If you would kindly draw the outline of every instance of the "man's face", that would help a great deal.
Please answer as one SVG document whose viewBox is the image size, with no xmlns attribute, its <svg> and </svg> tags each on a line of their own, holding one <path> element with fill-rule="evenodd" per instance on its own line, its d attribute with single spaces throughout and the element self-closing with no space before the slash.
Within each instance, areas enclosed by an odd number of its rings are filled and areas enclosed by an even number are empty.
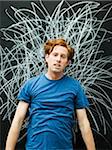
<svg viewBox="0 0 112 150">
<path fill-rule="evenodd" d="M 56 45 L 53 50 L 50 54 L 46 54 L 45 58 L 48 65 L 48 70 L 56 73 L 61 73 L 62 71 L 62 74 L 65 68 L 69 63 L 68 58 L 68 52 L 67 48 L 64 47 L 59 45 Z"/>
</svg>

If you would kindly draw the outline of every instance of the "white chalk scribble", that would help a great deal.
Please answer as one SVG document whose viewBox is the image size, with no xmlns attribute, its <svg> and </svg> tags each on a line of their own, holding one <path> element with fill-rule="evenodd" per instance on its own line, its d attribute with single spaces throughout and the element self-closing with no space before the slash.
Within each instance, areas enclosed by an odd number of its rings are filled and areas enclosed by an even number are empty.
<svg viewBox="0 0 112 150">
<path fill-rule="evenodd" d="M 51 15 L 49 13 L 44 5 L 41 0 L 38 4 L 32 2 L 31 4 L 32 8 L 30 9 L 25 8 L 17 9 L 11 6 L 13 12 L 13 16 L 6 10 L 7 14 L 14 23 L 6 28 L 2 28 L 1 31 L 2 31 L 4 40 L 9 41 L 13 44 L 12 48 L 4 47 L 6 48 L 0 47 L 0 61 L 1 59 L 0 68 L 1 66 L 0 75 L 0 94 L 2 95 L 0 98 L 0 114 L 3 114 L 3 120 L 8 119 L 10 123 L 12 114 L 15 110 L 17 105 L 17 95 L 20 87 L 26 80 L 35 75 L 45 71 L 44 55 L 43 50 L 43 43 L 47 40 L 51 38 L 64 38 L 75 50 L 74 62 L 67 68 L 65 73 L 79 80 L 84 88 L 87 96 L 90 100 L 91 106 L 88 110 L 93 120 L 94 128 L 98 133 L 100 130 L 100 123 L 103 127 L 105 135 L 106 133 L 107 126 L 111 128 L 112 126 L 108 121 L 105 116 L 103 109 L 108 113 L 109 120 L 112 120 L 112 103 L 111 99 L 107 93 L 105 89 L 112 89 L 112 83 L 110 79 L 112 78 L 111 68 L 112 60 L 112 56 L 103 56 L 104 51 L 101 48 L 102 43 L 111 39 L 112 39 L 112 32 L 107 30 L 103 27 L 103 23 L 112 19 L 108 15 L 111 10 L 111 6 L 109 4 L 99 8 L 100 4 L 101 3 L 90 1 L 75 2 L 71 6 L 68 1 L 61 0 Z M 104 16 L 100 20 L 98 17 L 98 15 L 103 11 Z M 24 123 L 23 128 L 27 125 Z M 107 34 L 109 35 L 107 38 Z"/>
</svg>

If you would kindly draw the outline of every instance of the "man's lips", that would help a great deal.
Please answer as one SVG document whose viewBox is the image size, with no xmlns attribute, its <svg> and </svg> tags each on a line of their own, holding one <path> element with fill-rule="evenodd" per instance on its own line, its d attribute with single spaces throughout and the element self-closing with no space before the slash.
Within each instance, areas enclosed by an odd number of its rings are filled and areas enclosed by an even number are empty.
<svg viewBox="0 0 112 150">
<path fill-rule="evenodd" d="M 54 66 L 58 67 L 62 67 L 61 66 L 60 64 L 54 64 Z"/>
</svg>

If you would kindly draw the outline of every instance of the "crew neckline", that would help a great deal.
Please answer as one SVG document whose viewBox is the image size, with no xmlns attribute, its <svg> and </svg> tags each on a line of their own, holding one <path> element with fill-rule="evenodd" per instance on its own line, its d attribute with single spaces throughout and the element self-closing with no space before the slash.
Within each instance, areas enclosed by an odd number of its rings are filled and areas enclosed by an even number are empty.
<svg viewBox="0 0 112 150">
<path fill-rule="evenodd" d="M 53 82 L 62 80 L 65 76 L 64 74 L 61 78 L 57 79 L 49 79 L 46 75 L 45 73 L 44 76 L 48 81 L 53 81 Z"/>
</svg>

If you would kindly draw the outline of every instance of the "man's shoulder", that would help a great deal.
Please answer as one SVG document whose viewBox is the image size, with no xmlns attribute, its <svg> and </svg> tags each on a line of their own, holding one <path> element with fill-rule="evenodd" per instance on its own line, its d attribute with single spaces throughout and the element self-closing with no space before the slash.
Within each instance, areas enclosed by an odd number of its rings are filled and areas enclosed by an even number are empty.
<svg viewBox="0 0 112 150">
<path fill-rule="evenodd" d="M 66 76 L 66 79 L 74 83 L 78 83 L 80 82 L 76 79 L 70 76 Z"/>
<path fill-rule="evenodd" d="M 39 74 L 35 76 L 33 76 L 27 80 L 32 81 L 38 80 L 41 76 L 43 74 Z"/>
<path fill-rule="evenodd" d="M 42 74 L 38 74 L 38 75 L 30 77 L 30 78 L 25 81 L 25 84 L 31 84 L 36 82 L 40 79 L 41 75 Z"/>
</svg>

